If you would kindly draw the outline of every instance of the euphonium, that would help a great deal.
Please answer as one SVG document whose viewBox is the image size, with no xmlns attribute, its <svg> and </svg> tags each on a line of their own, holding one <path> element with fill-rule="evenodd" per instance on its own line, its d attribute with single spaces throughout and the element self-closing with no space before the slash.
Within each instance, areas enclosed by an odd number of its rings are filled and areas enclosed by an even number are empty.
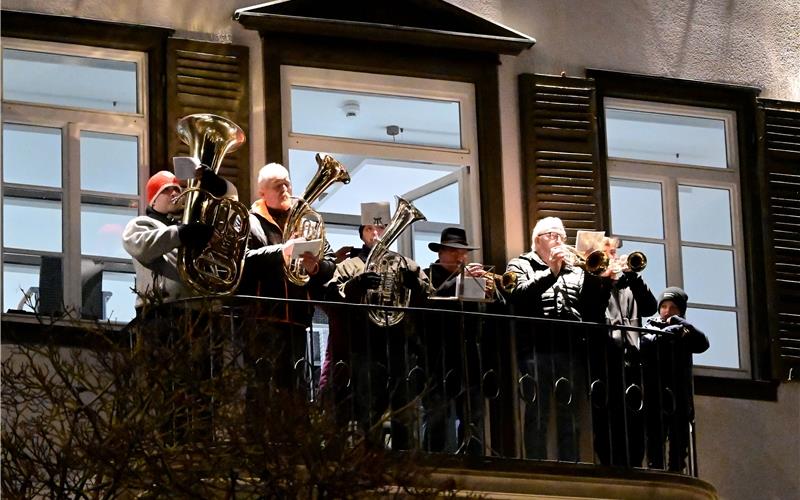
<svg viewBox="0 0 800 500">
<path fill-rule="evenodd" d="M 322 156 L 318 153 L 315 158 L 318 165 L 318 170 L 307 186 L 303 196 L 297 199 L 290 211 L 286 221 L 283 233 L 283 241 L 301 237 L 307 240 L 323 239 L 318 255 L 320 259 L 324 250 L 325 230 L 323 218 L 311 206 L 329 186 L 336 182 L 350 183 L 350 177 L 345 167 L 329 155 Z M 303 265 L 300 258 L 291 258 L 284 266 L 287 279 L 296 285 L 301 286 L 308 282 L 310 278 Z"/>
<path fill-rule="evenodd" d="M 225 295 L 233 292 L 241 279 L 249 231 L 249 213 L 247 207 L 234 198 L 224 197 L 218 198 L 204 190 L 197 180 L 189 179 L 187 189 L 180 195 L 186 197 L 182 223 L 198 222 L 210 225 L 214 229 L 211 239 L 205 249 L 180 248 L 178 254 L 178 269 L 183 281 L 200 294 Z M 211 114 L 193 114 L 182 118 L 177 125 L 177 131 L 182 141 L 189 146 L 190 155 L 217 173 L 226 154 L 239 148 L 246 140 L 244 133 L 240 127 L 226 118 Z"/>
<path fill-rule="evenodd" d="M 375 272 L 381 276 L 380 284 L 377 289 L 367 291 L 364 303 L 379 306 L 407 307 L 411 297 L 411 291 L 404 287 L 402 281 L 402 271 L 408 267 L 407 260 L 400 254 L 392 252 L 389 248 L 405 229 L 416 221 L 426 220 L 425 216 L 412 204 L 401 197 L 397 196 L 397 208 L 382 236 L 370 250 L 365 263 L 365 272 Z M 397 324 L 404 318 L 404 311 L 391 309 L 371 308 L 368 313 L 369 318 L 375 325 L 389 327 Z"/>
</svg>

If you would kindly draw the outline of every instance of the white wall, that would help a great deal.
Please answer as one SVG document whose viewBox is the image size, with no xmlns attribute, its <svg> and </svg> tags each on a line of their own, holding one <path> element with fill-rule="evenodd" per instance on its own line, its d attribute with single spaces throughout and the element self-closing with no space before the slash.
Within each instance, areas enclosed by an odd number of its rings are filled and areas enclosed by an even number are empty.
<svg viewBox="0 0 800 500">
<path fill-rule="evenodd" d="M 792 500 L 800 498 L 800 403 L 800 383 L 779 385 L 778 402 L 767 402 L 715 397 L 695 397 L 699 477 L 714 485 L 724 500 Z"/>
</svg>

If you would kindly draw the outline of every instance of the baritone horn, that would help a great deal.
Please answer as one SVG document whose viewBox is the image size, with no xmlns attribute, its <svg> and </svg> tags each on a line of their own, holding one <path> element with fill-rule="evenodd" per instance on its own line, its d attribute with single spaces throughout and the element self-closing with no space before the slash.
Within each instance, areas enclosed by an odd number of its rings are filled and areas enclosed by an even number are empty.
<svg viewBox="0 0 800 500">
<path fill-rule="evenodd" d="M 179 195 L 186 198 L 182 219 L 183 224 L 197 222 L 209 225 L 213 230 L 212 237 L 204 249 L 179 248 L 177 270 L 186 284 L 197 293 L 208 295 L 227 295 L 233 292 L 241 280 L 249 231 L 249 210 L 234 197 L 223 196 L 219 198 L 204 190 L 197 179 L 189 179 L 187 188 Z M 181 139 L 189 148 L 190 156 L 217 174 L 225 155 L 238 149 L 246 140 L 243 130 L 229 119 L 211 114 L 191 114 L 180 119 L 177 125 L 177 132 Z"/>
<path fill-rule="evenodd" d="M 427 219 L 413 204 L 401 197 L 396 196 L 397 208 L 383 234 L 370 251 L 365 262 L 365 272 L 376 272 L 380 277 L 380 282 L 377 289 L 367 291 L 364 302 L 376 306 L 405 307 L 409 305 L 412 292 L 402 285 L 402 271 L 408 268 L 407 258 L 388 249 L 405 229 L 415 222 Z M 405 313 L 401 310 L 377 308 L 370 308 L 368 312 L 369 319 L 378 326 L 389 327 L 398 324 L 403 318 Z"/>
<path fill-rule="evenodd" d="M 321 258 L 324 251 L 325 241 L 325 227 L 321 215 L 310 207 L 334 182 L 350 183 L 350 177 L 345 167 L 331 156 L 318 154 L 314 157 L 318 165 L 318 170 L 307 186 L 302 197 L 296 198 L 296 202 L 291 209 L 286 221 L 283 236 L 283 241 L 301 237 L 309 240 L 322 239 L 317 257 Z M 287 279 L 295 285 L 302 286 L 308 282 L 310 277 L 302 263 L 302 258 L 289 258 L 284 265 L 285 272 Z"/>
</svg>

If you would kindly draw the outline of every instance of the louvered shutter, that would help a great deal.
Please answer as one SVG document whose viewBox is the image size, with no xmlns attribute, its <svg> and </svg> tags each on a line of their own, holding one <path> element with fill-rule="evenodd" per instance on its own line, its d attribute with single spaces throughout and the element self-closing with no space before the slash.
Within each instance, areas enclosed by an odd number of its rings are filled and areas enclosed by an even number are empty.
<svg viewBox="0 0 800 500">
<path fill-rule="evenodd" d="M 800 380 L 800 104 L 759 98 L 759 113 L 758 120 L 760 172 L 765 178 L 768 213 L 763 215 L 766 224 L 767 274 L 769 295 L 768 308 L 770 319 L 770 331 L 774 353 L 775 376 L 782 379 Z"/>
<path fill-rule="evenodd" d="M 538 219 L 548 216 L 555 216 L 563 219 L 569 237 L 574 237 L 577 229 L 604 230 L 604 213 L 602 207 L 601 173 L 598 159 L 595 91 L 594 80 L 543 75 L 523 74 L 520 78 L 521 129 L 524 170 L 523 178 L 526 187 L 528 227 L 529 231 Z"/>
<path fill-rule="evenodd" d="M 249 135 L 249 88 L 248 47 L 225 44 L 176 39 L 169 39 L 167 54 L 167 165 L 171 165 L 171 157 L 188 154 L 188 147 L 180 141 L 175 129 L 178 120 L 184 116 L 196 113 L 210 113 L 226 117 L 241 127 L 247 137 L 247 142 L 236 151 L 226 155 L 218 172 L 238 188 L 240 200 L 247 204 L 250 197 L 249 144 L 252 139 Z"/>
</svg>

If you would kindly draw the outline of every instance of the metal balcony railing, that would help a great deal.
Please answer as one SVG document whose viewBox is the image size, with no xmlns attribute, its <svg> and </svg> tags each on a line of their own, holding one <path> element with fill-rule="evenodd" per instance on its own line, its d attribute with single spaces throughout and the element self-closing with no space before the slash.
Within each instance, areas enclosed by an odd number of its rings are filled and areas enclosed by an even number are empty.
<svg viewBox="0 0 800 500">
<path fill-rule="evenodd" d="M 394 326 L 377 325 L 367 317 L 372 306 L 245 297 L 194 299 L 149 310 L 129 325 L 132 342 L 149 341 L 174 343 L 179 335 L 177 318 L 191 318 L 192 327 L 209 331 L 207 362 L 198 367 L 198 378 L 218 377 L 223 363 L 251 371 L 252 376 L 244 393 L 249 423 L 256 426 L 275 395 L 294 394 L 334 415 L 335 424 L 383 448 L 442 453 L 661 469 L 696 475 L 693 428 L 691 357 L 678 340 L 653 330 L 506 315 L 498 305 L 469 303 L 428 303 L 438 307 L 405 307 L 403 320 Z M 194 342 L 204 337 L 194 332 Z"/>
</svg>

